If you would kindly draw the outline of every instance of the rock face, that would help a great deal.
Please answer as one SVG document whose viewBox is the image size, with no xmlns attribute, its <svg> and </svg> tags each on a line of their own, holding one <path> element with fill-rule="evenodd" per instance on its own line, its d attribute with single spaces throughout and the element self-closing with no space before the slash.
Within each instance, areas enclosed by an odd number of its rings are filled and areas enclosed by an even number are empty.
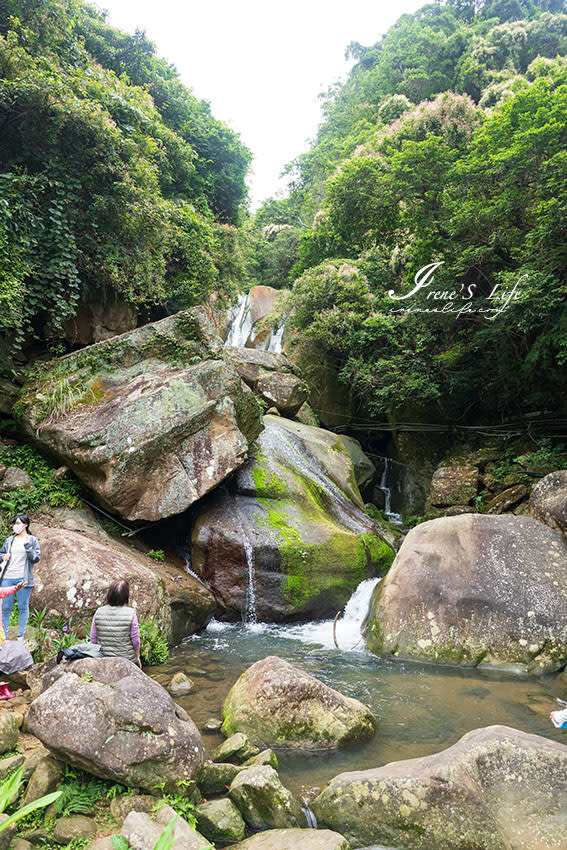
<svg viewBox="0 0 567 850">
<path fill-rule="evenodd" d="M 467 514 L 460 516 L 435 519 L 415 527 L 407 535 L 387 576 L 380 584 L 371 602 L 367 636 L 368 647 L 376 654 L 420 658 L 430 661 L 473 665 L 493 665 L 531 673 L 552 672 L 567 663 L 567 543 L 562 535 L 529 517 L 509 515 L 497 516 Z"/>
<path fill-rule="evenodd" d="M 135 605 L 139 616 L 154 619 L 169 641 L 175 642 L 205 625 L 215 609 L 214 597 L 202 583 L 182 570 L 163 563 L 159 564 L 137 551 L 106 536 L 102 531 L 96 536 L 66 529 L 36 525 L 34 531 L 41 543 L 42 558 L 35 573 L 35 586 L 32 601 L 35 608 L 47 608 L 47 617 L 60 616 L 89 626 L 93 613 L 102 602 L 111 581 L 127 576 L 130 583 L 130 602 Z"/>
<path fill-rule="evenodd" d="M 174 790 L 179 781 L 192 779 L 203 759 L 204 749 L 198 729 L 183 709 L 175 704 L 166 691 L 129 661 L 119 658 L 108 658 L 100 660 L 86 659 L 74 662 L 68 667 L 56 668 L 46 681 L 47 688 L 31 705 L 27 721 L 29 731 L 41 740 L 56 756 L 73 765 L 101 777 L 150 791 L 164 781 L 167 789 Z"/>
<path fill-rule="evenodd" d="M 372 481 L 376 472 L 376 468 L 374 464 L 363 451 L 361 444 L 358 440 L 348 436 L 342 435 L 341 438 L 345 446 L 351 457 L 354 469 L 357 484 L 361 490 Z"/>
<path fill-rule="evenodd" d="M 470 466 L 443 466 L 436 469 L 432 477 L 430 492 L 430 501 L 432 505 L 438 506 L 459 505 L 466 504 L 477 495 L 478 479 L 478 468 Z"/>
<path fill-rule="evenodd" d="M 44 371 L 25 385 L 15 410 L 29 436 L 65 463 L 107 508 L 129 520 L 155 521 L 181 512 L 221 482 L 245 460 L 249 443 L 261 430 L 260 408 L 253 394 L 244 390 L 233 366 L 223 359 L 222 343 L 201 307 L 191 309 L 45 364 Z"/>
<path fill-rule="evenodd" d="M 74 316 L 66 321 L 63 326 L 65 336 L 70 342 L 85 345 L 89 345 L 132 330 L 136 327 L 137 317 L 135 307 L 123 301 L 113 299 L 105 302 L 100 298 L 98 301 L 88 303 L 84 302 L 80 304 Z"/>
<path fill-rule="evenodd" d="M 271 766 L 252 766 L 239 773 L 233 780 L 229 789 L 229 795 L 248 825 L 255 830 L 279 828 L 307 827 L 306 816 L 290 791 L 283 786 L 276 772 Z"/>
<path fill-rule="evenodd" d="M 271 656 L 255 663 L 239 678 L 227 696 L 223 709 L 224 717 L 223 732 L 229 735 L 237 731 L 245 732 L 252 741 L 262 746 L 327 750 L 354 743 L 372 737 L 376 728 L 376 720 L 368 708 L 358 701 L 344 696 L 313 677 L 279 658 Z"/>
<path fill-rule="evenodd" d="M 291 364 L 283 354 L 276 353 L 250 348 L 227 347 L 225 351 L 229 359 L 244 382 L 267 403 L 274 406 L 284 415 L 294 417 L 308 397 L 308 388 L 301 378 L 299 370 Z"/>
<path fill-rule="evenodd" d="M 386 571 L 393 559 L 393 549 L 378 535 L 378 529 L 364 512 L 350 457 L 339 438 L 330 432 L 274 416 L 265 416 L 264 430 L 253 446 L 250 458 L 231 480 L 230 488 L 219 488 L 196 515 L 192 533 L 192 568 L 211 588 L 225 616 L 235 618 L 254 612 L 264 621 L 311 616 L 332 616 L 344 605 L 362 579 Z"/>
<path fill-rule="evenodd" d="M 531 493 L 529 502 L 531 515 L 537 519 L 555 529 L 564 533 L 567 531 L 567 470 L 558 470 L 547 475 L 537 483 Z"/>
<path fill-rule="evenodd" d="M 567 846 L 567 747 L 547 739 L 502 726 L 495 726 L 469 732 L 457 744 L 435 755 L 392 763 L 372 770 L 344 773 L 334 778 L 312 805 L 319 824 L 341 832 L 353 846 L 381 845 L 403 847 L 409 850 L 507 850 L 552 850 Z"/>
</svg>

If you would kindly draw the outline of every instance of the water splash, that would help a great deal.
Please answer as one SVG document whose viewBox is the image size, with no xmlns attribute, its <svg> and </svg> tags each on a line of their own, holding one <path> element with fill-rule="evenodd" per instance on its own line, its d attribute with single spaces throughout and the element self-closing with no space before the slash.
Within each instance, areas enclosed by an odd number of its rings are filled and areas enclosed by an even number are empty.
<svg viewBox="0 0 567 850">
<path fill-rule="evenodd" d="M 383 490 L 385 502 L 384 513 L 390 522 L 397 525 L 402 525 L 402 516 L 398 513 L 391 511 L 391 488 L 389 487 L 387 482 L 390 465 L 388 457 L 383 457 L 384 465 L 379 485 L 379 489 Z"/>
</svg>

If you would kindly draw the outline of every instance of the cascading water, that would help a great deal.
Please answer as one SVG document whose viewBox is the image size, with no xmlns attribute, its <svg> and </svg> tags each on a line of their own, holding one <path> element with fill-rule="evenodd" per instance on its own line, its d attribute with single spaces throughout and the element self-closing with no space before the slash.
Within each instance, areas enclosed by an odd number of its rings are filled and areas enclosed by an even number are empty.
<svg viewBox="0 0 567 850">
<path fill-rule="evenodd" d="M 239 296 L 238 303 L 234 309 L 231 322 L 225 344 L 226 346 L 239 347 L 245 347 L 253 325 L 253 319 L 250 307 L 249 296 L 245 294 Z"/>
<path fill-rule="evenodd" d="M 273 330 L 269 339 L 269 343 L 267 347 L 268 352 L 278 353 L 282 353 L 282 339 L 285 325 L 282 321 L 282 323 L 275 332 Z"/>
<path fill-rule="evenodd" d="M 254 550 L 246 530 L 244 522 L 236 503 L 233 499 L 232 502 L 232 512 L 240 533 L 240 537 L 246 558 L 247 568 L 246 600 L 243 612 L 243 622 L 249 625 L 253 625 L 257 623 L 257 600 L 255 582 L 255 573 Z"/>
<path fill-rule="evenodd" d="M 392 512 L 391 507 L 391 489 L 388 485 L 388 474 L 390 467 L 389 457 L 383 457 L 384 465 L 379 485 L 379 488 L 383 491 L 385 503 L 384 513 L 390 522 L 397 525 L 402 525 L 402 516 L 398 513 Z"/>
</svg>

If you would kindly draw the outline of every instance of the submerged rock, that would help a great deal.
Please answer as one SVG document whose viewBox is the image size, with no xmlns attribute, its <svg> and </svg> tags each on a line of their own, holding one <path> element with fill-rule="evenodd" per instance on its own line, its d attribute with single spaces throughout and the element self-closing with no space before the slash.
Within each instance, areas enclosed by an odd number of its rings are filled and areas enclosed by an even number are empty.
<svg viewBox="0 0 567 850">
<path fill-rule="evenodd" d="M 153 618 L 168 641 L 175 642 L 204 626 L 214 611 L 215 603 L 213 595 L 199 580 L 180 569 L 163 562 L 159 564 L 132 548 L 100 533 L 96 536 L 67 529 L 36 526 L 36 531 L 41 541 L 42 555 L 40 567 L 36 572 L 34 594 L 34 606 L 39 609 L 47 608 L 47 617 L 60 616 L 77 624 L 82 623 L 88 630 L 93 613 L 102 602 L 111 581 L 127 576 L 130 584 L 131 603 L 136 606 L 139 617 Z"/>
<path fill-rule="evenodd" d="M 435 755 L 392 763 L 376 769 L 343 773 L 334 778 L 311 805 L 319 824 L 340 831 L 354 847 L 371 845 L 402 846 L 408 850 L 523 850 L 552 850 L 567 846 L 567 747 L 547 739 L 503 726 L 494 726 L 469 732 L 455 745 Z"/>
<path fill-rule="evenodd" d="M 103 778 L 151 791 L 164 782 L 166 789 L 175 790 L 179 782 L 193 777 L 203 759 L 204 748 L 198 729 L 184 710 L 173 702 L 166 690 L 125 659 L 119 658 L 84 659 L 56 669 L 46 677 L 46 689 L 31 705 L 27 720 L 28 729 L 56 756 L 73 765 Z"/>
<path fill-rule="evenodd" d="M 531 515 L 552 528 L 562 532 L 567 532 L 567 470 L 558 470 L 547 475 L 537 483 L 531 493 L 529 503 Z"/>
<path fill-rule="evenodd" d="M 345 696 L 282 659 L 271 656 L 255 663 L 238 679 L 226 698 L 223 709 L 224 716 L 223 731 L 227 735 L 239 730 L 244 732 L 257 744 L 271 747 L 290 747 L 314 750 L 328 750 L 370 738 L 376 730 L 376 720 L 368 708 L 356 700 Z"/>
<path fill-rule="evenodd" d="M 567 542 L 561 534 L 528 517 L 509 515 L 498 516 L 468 514 L 460 516 L 435 519 L 421 524 L 408 533 L 388 574 L 378 587 L 371 602 L 366 642 L 370 650 L 378 654 L 473 666 L 484 664 L 532 673 L 553 672 L 567 663 Z"/>
<path fill-rule="evenodd" d="M 361 580 L 385 571 L 393 561 L 394 551 L 380 535 L 377 527 L 364 511 L 351 460 L 340 438 L 330 432 L 278 417 L 266 416 L 264 430 L 253 446 L 249 460 L 234 476 L 229 487 L 219 488 L 196 514 L 192 534 L 192 567 L 210 586 L 223 613 L 238 618 L 253 605 L 259 619 L 267 621 L 313 616 L 332 616 L 345 604 Z"/>
<path fill-rule="evenodd" d="M 42 365 L 42 372 L 27 381 L 15 410 L 29 436 L 67 465 L 107 508 L 127 519 L 154 521 L 182 512 L 226 478 L 246 457 L 249 443 L 261 430 L 260 407 L 253 394 L 244 390 L 233 366 L 223 359 L 222 343 L 202 308 L 196 307 Z"/>
<path fill-rule="evenodd" d="M 290 791 L 283 786 L 276 772 L 271 766 L 251 766 L 238 774 L 231 783 L 229 791 L 230 798 L 235 804 L 246 822 L 251 828 L 259 830 L 266 829 L 296 827 L 307 827 L 306 816 Z"/>
</svg>

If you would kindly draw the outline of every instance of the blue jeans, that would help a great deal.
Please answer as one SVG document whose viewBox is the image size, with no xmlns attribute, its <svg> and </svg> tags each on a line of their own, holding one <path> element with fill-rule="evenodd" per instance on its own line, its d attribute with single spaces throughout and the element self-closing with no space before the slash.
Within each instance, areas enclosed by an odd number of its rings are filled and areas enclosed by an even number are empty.
<svg viewBox="0 0 567 850">
<path fill-rule="evenodd" d="M 2 621 L 6 638 L 8 637 L 8 633 L 10 616 L 14 603 L 15 596 L 18 602 L 18 637 L 22 637 L 25 631 L 29 615 L 29 600 L 33 587 L 23 587 L 16 593 L 2 599 Z M 22 579 L 8 579 L 1 580 L 0 587 L 12 587 L 18 584 Z"/>
</svg>

